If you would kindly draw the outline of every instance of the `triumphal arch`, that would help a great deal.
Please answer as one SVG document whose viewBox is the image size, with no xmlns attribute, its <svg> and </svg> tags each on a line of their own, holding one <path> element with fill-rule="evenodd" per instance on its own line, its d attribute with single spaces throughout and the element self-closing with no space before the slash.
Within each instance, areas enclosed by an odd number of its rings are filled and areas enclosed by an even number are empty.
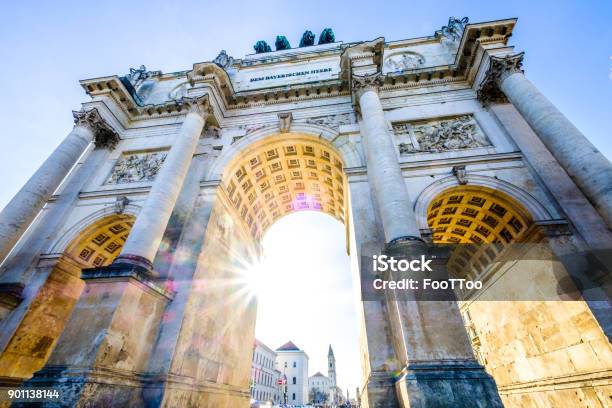
<svg viewBox="0 0 612 408">
<path fill-rule="evenodd" d="M 365 407 L 606 407 L 612 392 L 611 314 L 606 290 L 610 277 L 603 265 L 612 242 L 612 165 L 534 86 L 523 69 L 524 54 L 509 44 L 516 19 L 469 24 L 453 17 L 440 31 L 424 37 L 397 41 L 336 42 L 331 30 L 326 29 L 316 45 L 310 33 L 296 49 L 281 37 L 274 52 L 264 41 L 257 42 L 256 53 L 236 60 L 223 51 L 213 62 L 198 62 L 186 71 L 167 73 L 139 68 L 122 77 L 114 75 L 80 81 L 90 99 L 74 112 L 75 127 L 0 214 L 0 380 L 3 385 L 58 388 L 63 398 L 47 406 L 248 407 L 249 377 L 257 301 L 248 295 L 244 277 L 254 269 L 261 254 L 260 238 L 276 220 L 297 210 L 323 211 L 346 225 L 347 246 L 359 284 L 363 260 L 374 254 L 408 252 L 424 243 L 471 244 L 449 260 L 455 270 L 487 275 L 491 292 L 505 277 L 522 276 L 524 286 L 515 295 L 537 286 L 547 261 L 557 278 L 582 289 L 570 297 L 513 300 L 491 297 L 433 301 L 386 299 L 360 301 L 362 383 L 360 400 Z M 543 243 L 558 258 L 495 267 L 495 255 L 476 246 L 501 245 Z"/>
</svg>

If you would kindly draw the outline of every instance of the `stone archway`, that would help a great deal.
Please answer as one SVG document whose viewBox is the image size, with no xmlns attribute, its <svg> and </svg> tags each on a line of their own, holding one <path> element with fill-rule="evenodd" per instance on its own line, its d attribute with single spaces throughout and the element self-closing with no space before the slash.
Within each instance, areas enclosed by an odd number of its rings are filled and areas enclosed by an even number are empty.
<svg viewBox="0 0 612 408">
<path fill-rule="evenodd" d="M 277 220 L 296 211 L 321 211 L 346 224 L 348 197 L 343 157 L 332 144 L 321 138 L 302 133 L 288 133 L 281 136 L 272 135 L 253 142 L 236 151 L 220 171 L 222 176 L 213 198 L 202 247 L 183 314 L 180 332 L 172 360 L 168 364 L 173 375 L 201 384 L 200 392 L 183 390 L 176 382 L 165 384 L 162 406 L 176 406 L 188 400 L 192 405 L 207 406 L 248 406 L 252 345 L 254 340 L 257 302 L 249 291 L 247 276 L 258 262 L 262 251 L 260 241 L 267 229 Z M 223 393 L 218 392 L 218 383 L 223 384 Z"/>
<path fill-rule="evenodd" d="M 478 244 L 483 243 L 502 243 L 519 242 L 533 222 L 532 216 L 515 200 L 503 193 L 486 187 L 476 186 L 464 186 L 448 189 L 437 196 L 429 205 L 427 220 L 433 234 L 433 241 L 437 243 L 464 243 L 469 242 Z"/>
<path fill-rule="evenodd" d="M 269 142 L 275 138 L 279 139 L 287 137 L 291 138 L 296 137 L 303 137 L 318 141 L 331 147 L 341 158 L 345 168 L 359 167 L 365 165 L 365 161 L 358 146 L 361 142 L 344 136 L 340 136 L 337 131 L 325 126 L 299 122 L 291 124 L 291 133 L 279 133 L 278 127 L 274 126 L 266 126 L 248 133 L 248 137 L 244 137 L 237 140 L 226 149 L 224 149 L 207 172 L 205 178 L 208 180 L 221 180 L 223 177 L 227 168 L 234 162 L 236 158 L 253 147 L 262 143 Z"/>
<path fill-rule="evenodd" d="M 432 233 L 432 239 L 433 243 L 458 244 L 471 244 L 464 249 L 460 246 L 455 250 L 448 263 L 449 271 L 455 271 L 463 277 L 465 270 L 470 270 L 469 275 L 477 275 L 483 273 L 507 245 L 524 241 L 534 223 L 531 215 L 522 205 L 504 193 L 482 186 L 461 186 L 446 190 L 438 195 L 429 205 L 427 213 L 427 221 Z"/>
<path fill-rule="evenodd" d="M 70 315 L 84 288 L 84 283 L 80 278 L 82 269 L 109 265 L 119 253 L 133 223 L 134 217 L 130 215 L 121 215 L 113 214 L 93 222 L 77 233 L 66 246 L 64 252 L 46 261 L 54 263 L 47 279 L 28 309 L 21 323 L 12 336 L 6 348 L 0 356 L 0 377 L 4 382 L 17 384 L 29 378 L 44 366 L 61 334 Z"/>
<path fill-rule="evenodd" d="M 547 294 L 539 298 L 524 294 L 546 288 L 555 288 L 559 278 L 568 275 L 561 263 L 529 256 L 529 251 L 541 251 L 541 247 L 548 247 L 548 238 L 538 227 L 535 217 L 519 200 L 505 192 L 481 185 L 455 185 L 440 192 L 427 203 L 427 223 L 432 232 L 432 242 L 458 244 L 449 261 L 449 271 L 471 279 L 482 279 L 485 283 L 485 290 L 473 296 L 464 294 L 459 304 L 476 356 L 494 378 L 505 406 L 512 407 L 544 405 L 554 406 L 567 404 L 581 406 L 595 393 L 602 393 L 604 389 L 593 388 L 594 380 L 599 378 L 604 365 L 594 351 L 599 350 L 608 356 L 612 350 L 604 334 L 586 302 L 580 298 L 570 301 L 562 295 L 554 298 Z M 498 261 L 517 243 L 524 256 L 510 261 Z M 514 301 L 513 292 L 524 292 Z M 595 397 L 592 406 L 600 406 Z"/>
<path fill-rule="evenodd" d="M 549 221 L 554 219 L 556 215 L 552 213 L 552 209 L 544 206 L 540 201 L 530 194 L 522 189 L 506 181 L 491 177 L 477 174 L 466 174 L 465 178 L 466 184 L 464 185 L 460 184 L 456 177 L 451 176 L 440 179 L 426 187 L 419 195 L 414 206 L 415 214 L 419 228 L 424 229 L 429 228 L 429 224 L 427 219 L 429 206 L 438 196 L 451 189 L 463 186 L 466 188 L 473 188 L 501 193 L 504 197 L 508 197 L 529 213 L 529 217 L 535 222 L 540 221 Z"/>
</svg>

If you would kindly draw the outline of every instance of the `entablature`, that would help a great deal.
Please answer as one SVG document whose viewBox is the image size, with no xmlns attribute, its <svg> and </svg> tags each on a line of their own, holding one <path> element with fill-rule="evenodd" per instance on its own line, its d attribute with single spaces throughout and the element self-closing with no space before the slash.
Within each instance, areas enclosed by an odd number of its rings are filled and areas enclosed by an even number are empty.
<svg viewBox="0 0 612 408">
<path fill-rule="evenodd" d="M 516 18 L 466 25 L 460 38 L 450 40 L 439 33 L 433 36 L 398 41 L 386 42 L 381 38 L 369 42 L 345 44 L 339 43 L 327 44 L 318 51 L 318 46 L 253 55 L 234 61 L 224 69 L 212 62 L 195 63 L 190 71 L 163 74 L 157 71 L 147 77 L 149 88 L 165 84 L 157 93 L 148 89 L 156 97 L 140 98 L 131 86 L 126 86 L 126 77 L 110 76 L 80 81 L 82 86 L 91 97 L 109 97 L 123 110 L 130 121 L 179 116 L 186 114 L 184 98 L 208 93 L 216 106 L 215 115 L 219 123 L 232 112 L 271 105 L 294 104 L 298 102 L 340 97 L 350 99 L 352 94 L 351 79 L 353 75 L 370 75 L 370 71 L 381 73 L 382 83 L 380 89 L 383 99 L 385 93 L 419 88 L 444 87 L 455 84 L 467 88 L 471 87 L 485 54 L 478 49 L 498 45 L 505 47 L 516 23 Z M 231 79 L 237 70 L 255 70 L 259 67 L 284 69 L 311 61 L 324 61 L 331 66 L 335 60 L 338 66 L 319 80 L 284 84 L 280 86 L 237 89 Z M 427 61 L 448 63 L 429 65 Z M 275 85 L 280 82 L 276 80 L 271 84 Z M 443 42 L 448 50 L 444 51 Z"/>
</svg>

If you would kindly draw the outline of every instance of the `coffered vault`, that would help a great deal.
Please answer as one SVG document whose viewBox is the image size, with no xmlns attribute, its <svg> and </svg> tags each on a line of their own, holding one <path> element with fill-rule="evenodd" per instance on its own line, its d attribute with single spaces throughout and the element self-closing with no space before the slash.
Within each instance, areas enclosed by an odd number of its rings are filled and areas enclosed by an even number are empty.
<svg viewBox="0 0 612 408">
<path fill-rule="evenodd" d="M 345 219 L 347 192 L 342 160 L 331 144 L 311 136 L 290 133 L 279 136 L 272 136 L 252 145 L 229 165 L 223 181 L 223 186 L 230 201 L 250 230 L 253 236 L 259 239 L 274 222 L 284 216 L 295 211 L 308 210 L 317 210 L 328 214 L 344 223 Z"/>
</svg>

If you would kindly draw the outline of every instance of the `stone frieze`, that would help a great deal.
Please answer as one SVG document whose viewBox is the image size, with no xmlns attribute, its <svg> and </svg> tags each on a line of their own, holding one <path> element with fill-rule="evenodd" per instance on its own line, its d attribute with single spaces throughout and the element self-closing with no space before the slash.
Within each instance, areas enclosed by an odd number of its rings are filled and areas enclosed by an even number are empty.
<svg viewBox="0 0 612 408">
<path fill-rule="evenodd" d="M 121 184 L 137 182 L 148 182 L 154 180 L 162 165 L 167 155 L 167 151 L 159 151 L 155 152 L 149 152 L 126 154 L 122 155 L 117 161 L 105 183 L 106 184 Z"/>
<path fill-rule="evenodd" d="M 401 141 L 398 146 L 401 155 L 420 152 L 437 152 L 470 148 L 489 146 L 490 143 L 480 128 L 472 115 L 463 115 L 458 117 L 430 120 L 425 122 L 397 123 L 393 124 L 393 130 L 395 134 Z"/>
<path fill-rule="evenodd" d="M 356 123 L 356 119 L 354 113 L 343 113 L 339 114 L 308 118 L 305 121 L 306 123 L 316 125 L 328 127 L 338 131 L 339 126 L 344 125 L 348 125 Z"/>
</svg>

